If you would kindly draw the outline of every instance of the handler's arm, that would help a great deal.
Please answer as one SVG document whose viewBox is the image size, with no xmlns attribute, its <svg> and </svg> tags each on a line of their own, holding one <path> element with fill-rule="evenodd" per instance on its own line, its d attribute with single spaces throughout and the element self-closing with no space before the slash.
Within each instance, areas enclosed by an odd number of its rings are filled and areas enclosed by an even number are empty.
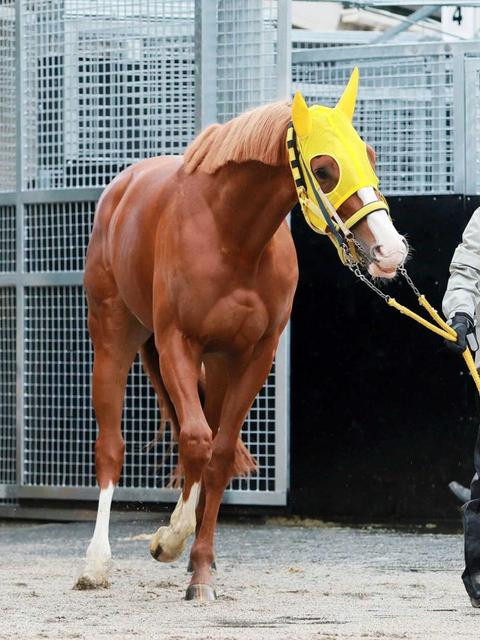
<svg viewBox="0 0 480 640">
<path fill-rule="evenodd" d="M 463 233 L 461 244 L 455 250 L 450 267 L 450 276 L 442 305 L 445 316 L 450 319 L 457 313 L 464 313 L 473 318 L 477 307 L 480 301 L 480 207 L 473 214 Z"/>
</svg>

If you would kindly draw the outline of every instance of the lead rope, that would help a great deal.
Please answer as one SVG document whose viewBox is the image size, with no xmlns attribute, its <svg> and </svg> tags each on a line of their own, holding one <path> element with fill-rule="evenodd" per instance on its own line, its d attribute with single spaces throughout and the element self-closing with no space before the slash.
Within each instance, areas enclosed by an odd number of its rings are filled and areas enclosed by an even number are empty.
<svg viewBox="0 0 480 640">
<path fill-rule="evenodd" d="M 358 263 L 353 260 L 347 248 L 346 255 L 347 256 L 346 265 L 354 274 L 357 278 L 365 284 L 380 297 L 390 306 L 398 310 L 401 314 L 406 315 L 433 332 L 447 340 L 454 342 L 458 338 L 455 330 L 442 319 L 436 310 L 432 307 L 423 294 L 421 294 L 403 265 L 399 268 L 399 272 L 412 290 L 417 299 L 419 305 L 423 307 L 438 326 L 435 325 L 398 302 L 392 297 L 383 292 L 368 278 L 362 272 Z M 478 393 L 480 394 L 480 377 L 475 365 L 471 351 L 467 346 L 465 350 L 462 354 L 464 360 L 477 388 Z"/>
</svg>

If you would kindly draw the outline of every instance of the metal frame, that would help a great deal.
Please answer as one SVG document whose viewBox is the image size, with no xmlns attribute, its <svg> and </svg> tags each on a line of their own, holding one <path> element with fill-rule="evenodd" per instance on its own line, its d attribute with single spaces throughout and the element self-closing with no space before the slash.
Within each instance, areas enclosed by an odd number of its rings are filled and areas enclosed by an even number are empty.
<svg viewBox="0 0 480 640">
<path fill-rule="evenodd" d="M 466 145 L 464 158 L 466 194 L 469 195 L 477 194 L 480 190 L 480 141 L 479 137 L 480 133 L 478 129 L 480 124 L 480 102 L 479 98 L 480 90 L 480 52 L 478 58 L 467 58 L 465 61 L 465 71 L 464 80 L 465 86 L 470 89 L 465 93 L 466 97 L 465 106 L 465 122 L 469 124 L 470 144 Z"/>
<path fill-rule="evenodd" d="M 25 304 L 26 292 L 45 287 L 78 287 L 82 285 L 83 270 L 26 272 L 25 251 L 26 246 L 25 227 L 26 206 L 92 202 L 98 199 L 103 189 L 95 187 L 82 187 L 43 189 L 24 188 L 24 154 L 25 132 L 23 107 L 25 59 L 23 0 L 17 0 L 15 8 L 16 24 L 16 133 L 17 137 L 16 192 L 0 192 L 0 205 L 16 206 L 16 272 L 0 274 L 0 287 L 15 286 L 17 304 L 16 327 L 16 346 L 17 384 L 16 391 L 17 485 L 0 485 L 0 501 L 15 498 L 46 498 L 80 500 L 97 498 L 98 490 L 93 486 L 32 485 L 25 482 L 25 414 L 26 354 L 25 335 L 28 328 Z M 274 490 L 266 489 L 250 490 L 243 480 L 225 492 L 225 502 L 239 504 L 285 505 L 287 500 L 288 480 L 288 368 L 289 334 L 288 329 L 282 338 L 277 354 L 275 369 L 275 465 Z M 196 127 L 200 128 L 217 119 L 217 92 L 215 59 L 217 44 L 217 11 L 219 0 L 195 0 L 196 101 L 195 106 Z M 288 94 L 290 73 L 286 67 L 281 74 L 278 70 L 289 61 L 288 26 L 289 2 L 278 1 L 277 57 L 277 88 L 271 99 Z M 115 499 L 166 502 L 176 501 L 179 491 L 172 489 L 118 487 Z M 263 0 L 252 0 L 262 6 Z"/>
<path fill-rule="evenodd" d="M 478 153 L 474 138 L 469 133 L 472 114 L 478 107 L 473 104 L 475 98 L 468 89 L 469 84 L 465 80 L 465 73 L 474 68 L 480 57 L 480 41 L 454 43 L 444 42 L 397 44 L 376 44 L 318 49 L 295 49 L 292 53 L 292 66 L 310 64 L 327 65 L 340 62 L 362 65 L 362 60 L 377 61 L 380 69 L 383 61 L 398 59 L 400 64 L 403 59 L 432 59 L 430 71 L 435 75 L 436 67 L 435 56 L 447 56 L 451 58 L 452 78 L 452 118 L 451 133 L 453 137 L 453 156 L 444 168 L 453 175 L 453 186 L 444 192 L 474 195 L 478 190 L 472 171 Z M 437 97 L 432 93 L 432 103 L 441 107 L 441 96 Z M 421 143 L 419 143 L 419 153 L 421 153 Z M 409 191 L 413 196 L 417 192 Z M 437 123 L 437 129 L 442 124 Z"/>
</svg>

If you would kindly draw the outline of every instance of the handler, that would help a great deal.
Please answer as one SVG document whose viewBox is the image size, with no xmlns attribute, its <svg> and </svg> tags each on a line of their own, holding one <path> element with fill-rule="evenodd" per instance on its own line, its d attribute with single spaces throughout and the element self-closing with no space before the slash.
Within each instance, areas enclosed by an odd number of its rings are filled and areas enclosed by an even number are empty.
<svg viewBox="0 0 480 640">
<path fill-rule="evenodd" d="M 480 207 L 473 214 L 464 231 L 461 244 L 455 250 L 450 267 L 450 276 L 443 301 L 443 311 L 449 322 L 457 334 L 457 342 L 445 341 L 447 347 L 460 355 L 467 346 L 473 351 L 477 351 L 478 347 L 475 318 L 478 323 L 480 319 L 476 314 L 480 301 Z M 474 607 L 480 607 L 480 426 L 479 429 L 474 454 L 475 474 L 471 483 L 471 496 L 463 508 L 465 548 L 465 569 L 462 576 L 465 587 Z"/>
</svg>

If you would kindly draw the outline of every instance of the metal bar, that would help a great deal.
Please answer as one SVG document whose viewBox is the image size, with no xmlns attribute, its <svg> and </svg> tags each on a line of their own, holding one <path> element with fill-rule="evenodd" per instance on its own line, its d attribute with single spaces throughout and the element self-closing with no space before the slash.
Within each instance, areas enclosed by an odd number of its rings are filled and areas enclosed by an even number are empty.
<svg viewBox="0 0 480 640">
<path fill-rule="evenodd" d="M 216 121 L 217 117 L 216 94 L 217 90 L 216 81 L 217 62 L 216 57 L 217 28 L 216 11 L 217 0 L 195 0 L 195 124 L 197 132 Z"/>
<path fill-rule="evenodd" d="M 62 189 L 25 190 L 21 192 L 22 203 L 27 204 L 55 203 L 72 202 L 97 201 L 101 195 L 104 189 L 100 188 L 66 188 Z M 1 195 L 0 197 L 0 204 L 2 204 Z"/>
<path fill-rule="evenodd" d="M 16 204 L 17 194 L 14 192 L 2 192 L 4 193 L 0 193 L 0 206 L 5 206 L 14 205 Z"/>
<path fill-rule="evenodd" d="M 464 0 L 460 2 L 453 2 L 450 0 L 416 0 L 404 2 L 396 2 L 394 3 L 389 0 L 369 0 L 365 1 L 361 0 L 348 0 L 348 4 L 368 9 L 370 7 L 393 7 L 391 6 L 409 8 L 413 6 L 423 5 L 432 6 L 430 5 L 445 6 L 478 7 L 480 6 L 479 0 Z M 312 0 L 315 1 L 321 2 L 325 0 Z"/>
<path fill-rule="evenodd" d="M 284 493 L 286 505 L 287 493 L 290 484 L 289 469 L 290 415 L 290 324 L 288 324 L 281 338 L 277 351 L 275 361 L 276 380 L 275 397 L 276 435 L 275 462 L 275 490 Z"/>
<path fill-rule="evenodd" d="M 0 274 L 0 287 L 13 286 L 20 288 L 24 287 L 49 286 L 83 286 L 84 271 L 66 271 L 62 272 L 58 272 L 13 273 Z"/>
<path fill-rule="evenodd" d="M 402 16 L 398 14 L 396 16 L 401 23 L 385 31 L 379 36 L 371 41 L 371 44 L 377 44 L 387 42 L 400 33 L 410 28 L 414 24 L 415 24 L 429 16 L 441 7 L 437 4 L 427 5 L 420 8 L 407 17 Z"/>
<path fill-rule="evenodd" d="M 291 1 L 278 1 L 277 37 L 277 95 L 278 99 L 288 99 L 291 95 L 291 79 L 292 75 L 291 64 L 292 39 L 291 18 Z"/>
<path fill-rule="evenodd" d="M 466 117 L 466 104 L 469 104 L 469 100 L 470 92 L 466 93 L 465 88 L 465 78 L 466 70 L 465 66 L 468 62 L 463 53 L 455 51 L 453 59 L 453 145 L 454 187 L 455 193 L 463 194 L 468 193 L 467 182 L 468 184 L 467 174 L 469 166 L 466 156 L 471 145 L 466 137 L 466 122 L 470 122 Z"/>
<path fill-rule="evenodd" d="M 292 64 L 307 62 L 321 62 L 325 61 L 359 60 L 366 58 L 379 58 L 421 56 L 458 53 L 473 54 L 478 54 L 480 40 L 473 40 L 468 42 L 450 43 L 443 42 L 427 43 L 389 44 L 336 47 L 332 52 L 332 48 L 296 50 L 292 50 Z"/>
<path fill-rule="evenodd" d="M 62 272 L 40 272 L 23 274 L 21 277 L 22 284 L 27 287 L 44 286 L 68 286 L 83 285 L 83 271 L 73 271 L 69 272 L 66 271 Z"/>
<path fill-rule="evenodd" d="M 23 180 L 23 76 L 23 3 L 18 0 L 15 4 L 16 54 L 16 268 L 17 276 L 23 272 L 23 254 L 24 244 L 23 221 L 23 205 L 21 195 Z M 17 281 L 16 288 L 16 368 L 17 372 L 16 391 L 16 431 L 17 435 L 16 444 L 17 485 L 21 486 L 23 482 L 24 440 L 24 294 L 22 283 Z"/>
<path fill-rule="evenodd" d="M 98 487 L 66 487 L 44 486 L 23 486 L 18 489 L 18 498 L 39 498 L 89 500 L 98 500 Z M 258 504 L 282 506 L 286 504 L 286 491 L 265 491 L 259 492 L 249 491 L 227 490 L 224 495 L 223 504 Z M 141 489 L 117 487 L 114 496 L 116 501 L 166 502 L 173 503 L 177 501 L 181 490 L 165 489 Z"/>
</svg>

